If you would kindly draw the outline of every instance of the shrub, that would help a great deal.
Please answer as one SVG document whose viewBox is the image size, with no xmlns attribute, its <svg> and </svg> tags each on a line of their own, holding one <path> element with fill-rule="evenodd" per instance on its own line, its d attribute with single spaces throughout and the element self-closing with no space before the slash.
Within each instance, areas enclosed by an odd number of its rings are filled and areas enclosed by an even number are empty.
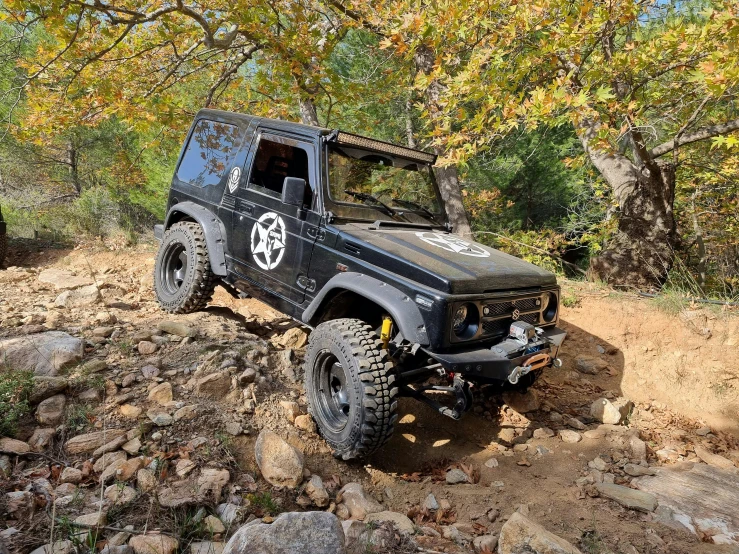
<svg viewBox="0 0 739 554">
<path fill-rule="evenodd" d="M 30 407 L 28 399 L 33 386 L 32 373 L 28 371 L 15 371 L 7 369 L 0 369 L 0 435 L 6 435 L 13 436 L 17 430 L 17 424 L 20 419 L 30 412 Z"/>
</svg>

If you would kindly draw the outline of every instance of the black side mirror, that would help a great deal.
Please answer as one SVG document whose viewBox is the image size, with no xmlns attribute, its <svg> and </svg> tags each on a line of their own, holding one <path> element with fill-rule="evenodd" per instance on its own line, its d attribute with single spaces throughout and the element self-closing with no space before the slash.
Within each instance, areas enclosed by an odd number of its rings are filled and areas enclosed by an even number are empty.
<svg viewBox="0 0 739 554">
<path fill-rule="evenodd" d="M 283 184 L 282 195 L 282 201 L 284 204 L 302 207 L 305 197 L 306 183 L 305 179 L 293 177 L 285 177 Z"/>
</svg>

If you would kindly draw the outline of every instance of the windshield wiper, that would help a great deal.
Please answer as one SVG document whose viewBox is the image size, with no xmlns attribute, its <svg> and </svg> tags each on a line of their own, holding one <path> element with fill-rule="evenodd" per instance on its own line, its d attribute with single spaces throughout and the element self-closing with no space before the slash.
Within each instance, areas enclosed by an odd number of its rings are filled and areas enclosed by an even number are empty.
<svg viewBox="0 0 739 554">
<path fill-rule="evenodd" d="M 410 201 L 404 200 L 394 197 L 393 196 L 393 201 L 398 204 L 407 208 L 413 209 L 421 212 L 429 217 L 433 221 L 438 222 L 434 214 L 429 210 L 423 206 L 417 203 Z"/>
<path fill-rule="evenodd" d="M 344 192 L 364 202 L 372 202 L 376 205 L 374 206 L 382 209 L 380 210 L 392 217 L 398 214 L 397 212 L 374 196 L 369 194 L 364 193 L 345 189 Z"/>
</svg>

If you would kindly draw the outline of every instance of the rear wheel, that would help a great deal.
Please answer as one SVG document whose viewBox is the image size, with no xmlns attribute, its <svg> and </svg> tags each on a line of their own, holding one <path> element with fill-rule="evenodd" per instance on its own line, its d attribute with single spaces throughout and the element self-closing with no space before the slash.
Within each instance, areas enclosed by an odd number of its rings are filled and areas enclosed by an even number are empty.
<svg viewBox="0 0 739 554">
<path fill-rule="evenodd" d="M 204 233 L 199 224 L 191 222 L 178 222 L 166 231 L 157 255 L 154 273 L 154 286 L 157 298 L 162 308 L 171 313 L 188 313 L 204 308 L 212 297 L 217 279 L 212 273 Z"/>
<path fill-rule="evenodd" d="M 336 456 L 346 460 L 367 456 L 382 446 L 392 435 L 397 417 L 397 403 L 398 389 L 395 385 L 396 376 L 386 350 L 382 349 L 382 343 L 370 326 L 358 319 L 341 319 L 322 323 L 311 333 L 305 359 L 305 383 L 309 409 L 322 435 L 332 448 Z"/>
</svg>

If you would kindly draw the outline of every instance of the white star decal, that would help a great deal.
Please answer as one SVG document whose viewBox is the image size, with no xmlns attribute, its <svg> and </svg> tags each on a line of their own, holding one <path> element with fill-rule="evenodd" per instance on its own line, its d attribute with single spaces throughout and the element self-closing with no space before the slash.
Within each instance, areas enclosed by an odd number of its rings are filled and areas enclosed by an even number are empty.
<svg viewBox="0 0 739 554">
<path fill-rule="evenodd" d="M 255 263 L 261 268 L 265 270 L 270 270 L 275 268 L 280 262 L 284 254 L 286 243 L 286 234 L 284 222 L 280 216 L 273 212 L 267 212 L 261 216 L 257 222 L 253 226 L 251 234 L 251 249 Z"/>
<path fill-rule="evenodd" d="M 434 232 L 418 232 L 416 234 L 422 241 L 445 250 L 459 254 L 475 257 L 490 257 L 490 252 L 481 246 L 476 244 L 471 243 L 453 235 Z"/>
</svg>

